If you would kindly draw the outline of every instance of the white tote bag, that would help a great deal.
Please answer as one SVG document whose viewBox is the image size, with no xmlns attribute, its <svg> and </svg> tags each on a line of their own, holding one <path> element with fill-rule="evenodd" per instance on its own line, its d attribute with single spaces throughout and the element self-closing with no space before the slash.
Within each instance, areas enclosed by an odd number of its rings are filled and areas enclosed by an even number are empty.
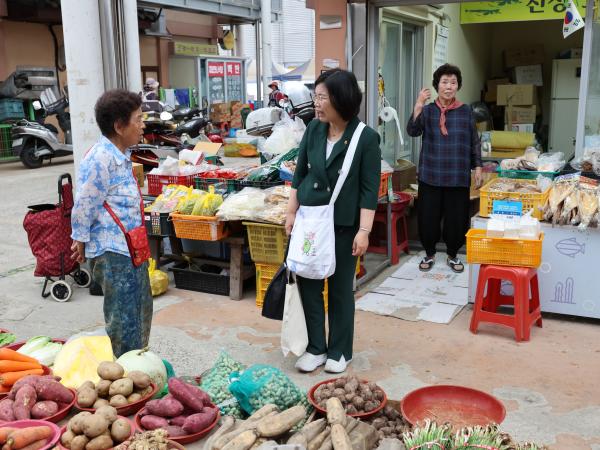
<svg viewBox="0 0 600 450">
<path fill-rule="evenodd" d="M 361 121 L 354 132 L 329 204 L 320 206 L 299 206 L 291 235 L 287 260 L 287 265 L 290 270 L 303 278 L 314 279 L 326 279 L 335 273 L 336 266 L 335 249 L 334 214 L 334 204 L 348 175 L 353 160 L 357 145 L 365 125 Z"/>
<path fill-rule="evenodd" d="M 287 356 L 290 352 L 297 356 L 301 356 L 305 351 L 308 345 L 308 336 L 305 317 L 302 302 L 296 280 L 295 274 L 289 273 L 288 282 L 286 288 L 284 309 L 281 334 L 281 346 L 284 356 Z"/>
</svg>

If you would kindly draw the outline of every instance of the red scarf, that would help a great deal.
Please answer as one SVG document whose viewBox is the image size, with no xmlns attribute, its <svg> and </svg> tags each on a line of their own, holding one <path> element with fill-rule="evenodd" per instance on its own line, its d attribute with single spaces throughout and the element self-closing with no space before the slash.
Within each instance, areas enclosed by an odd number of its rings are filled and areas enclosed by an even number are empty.
<svg viewBox="0 0 600 450">
<path fill-rule="evenodd" d="M 461 107 L 464 104 L 455 98 L 448 106 L 445 107 L 440 103 L 439 98 L 435 100 L 435 104 L 437 105 L 441 112 L 439 124 L 441 133 L 444 136 L 448 136 L 448 131 L 446 127 L 446 115 L 447 111 L 453 110 Z"/>
</svg>

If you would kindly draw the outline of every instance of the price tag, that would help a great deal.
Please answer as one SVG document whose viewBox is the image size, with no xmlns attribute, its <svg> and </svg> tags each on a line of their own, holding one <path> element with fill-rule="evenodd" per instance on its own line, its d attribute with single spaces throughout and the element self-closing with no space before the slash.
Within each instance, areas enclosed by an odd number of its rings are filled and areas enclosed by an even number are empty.
<svg viewBox="0 0 600 450">
<path fill-rule="evenodd" d="M 497 200 L 493 200 L 493 209 L 492 214 L 497 215 L 511 216 L 515 216 L 519 217 L 522 216 L 523 208 L 522 201 Z"/>
</svg>

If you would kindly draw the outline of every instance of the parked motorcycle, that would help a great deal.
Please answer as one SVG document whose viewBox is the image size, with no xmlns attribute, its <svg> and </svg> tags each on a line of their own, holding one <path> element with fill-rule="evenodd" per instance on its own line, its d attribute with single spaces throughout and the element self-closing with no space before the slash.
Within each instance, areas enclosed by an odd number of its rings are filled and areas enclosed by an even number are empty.
<svg viewBox="0 0 600 450">
<path fill-rule="evenodd" d="M 70 115 L 67 109 L 69 104 L 66 96 L 57 98 L 53 89 L 48 88 L 40 96 L 40 101 L 33 101 L 34 110 L 43 111 L 42 123 L 33 122 L 24 119 L 16 123 L 12 128 L 12 150 L 14 155 L 20 158 L 21 162 L 28 168 L 32 169 L 41 167 L 44 160 L 50 160 L 57 157 L 71 156 L 73 152 Z M 43 123 L 43 119 L 56 114 L 58 123 L 64 134 L 64 143 L 58 137 L 58 130 L 51 124 Z"/>
</svg>

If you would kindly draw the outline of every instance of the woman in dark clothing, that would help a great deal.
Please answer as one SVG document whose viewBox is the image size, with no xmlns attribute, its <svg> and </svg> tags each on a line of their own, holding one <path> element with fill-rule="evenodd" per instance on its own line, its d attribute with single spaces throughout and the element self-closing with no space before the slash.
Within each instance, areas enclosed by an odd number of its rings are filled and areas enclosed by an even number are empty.
<svg viewBox="0 0 600 450">
<path fill-rule="evenodd" d="M 407 133 L 412 137 L 422 136 L 422 144 L 418 172 L 418 220 L 420 240 L 427 254 L 419 264 L 420 271 L 430 271 L 435 261 L 436 245 L 442 236 L 447 248 L 447 263 L 454 272 L 461 273 L 464 269 L 464 265 L 457 256 L 458 250 L 465 244 L 465 235 L 469 227 L 469 199 L 471 172 L 474 168 L 476 188 L 480 187 L 482 182 L 480 142 L 471 108 L 456 99 L 456 94 L 462 85 L 462 76 L 459 68 L 449 64 L 444 64 L 435 71 L 433 78 L 433 86 L 438 95 L 434 103 L 425 104 L 431 97 L 430 89 L 425 88 L 420 92 L 407 126 Z"/>
<path fill-rule="evenodd" d="M 358 141 L 352 164 L 334 207 L 335 244 L 336 266 L 335 272 L 328 280 L 329 295 L 328 302 L 328 340 L 326 336 L 323 296 L 324 281 L 298 277 L 298 285 L 304 309 L 309 341 L 306 351 L 297 361 L 296 368 L 303 372 L 310 372 L 325 364 L 326 372 L 337 373 L 344 372 L 353 355 L 354 309 L 353 284 L 357 258 L 366 252 L 377 205 L 380 179 L 381 156 L 378 132 L 366 126 Z M 300 144 L 298 160 L 287 210 L 286 233 L 291 234 L 299 205 L 315 206 L 328 204 L 340 173 L 344 159 L 354 132 L 359 124 L 358 114 L 362 97 L 356 78 L 351 72 L 337 69 L 323 73 L 316 81 L 315 94 L 315 108 L 317 119 L 310 122 Z"/>
</svg>

